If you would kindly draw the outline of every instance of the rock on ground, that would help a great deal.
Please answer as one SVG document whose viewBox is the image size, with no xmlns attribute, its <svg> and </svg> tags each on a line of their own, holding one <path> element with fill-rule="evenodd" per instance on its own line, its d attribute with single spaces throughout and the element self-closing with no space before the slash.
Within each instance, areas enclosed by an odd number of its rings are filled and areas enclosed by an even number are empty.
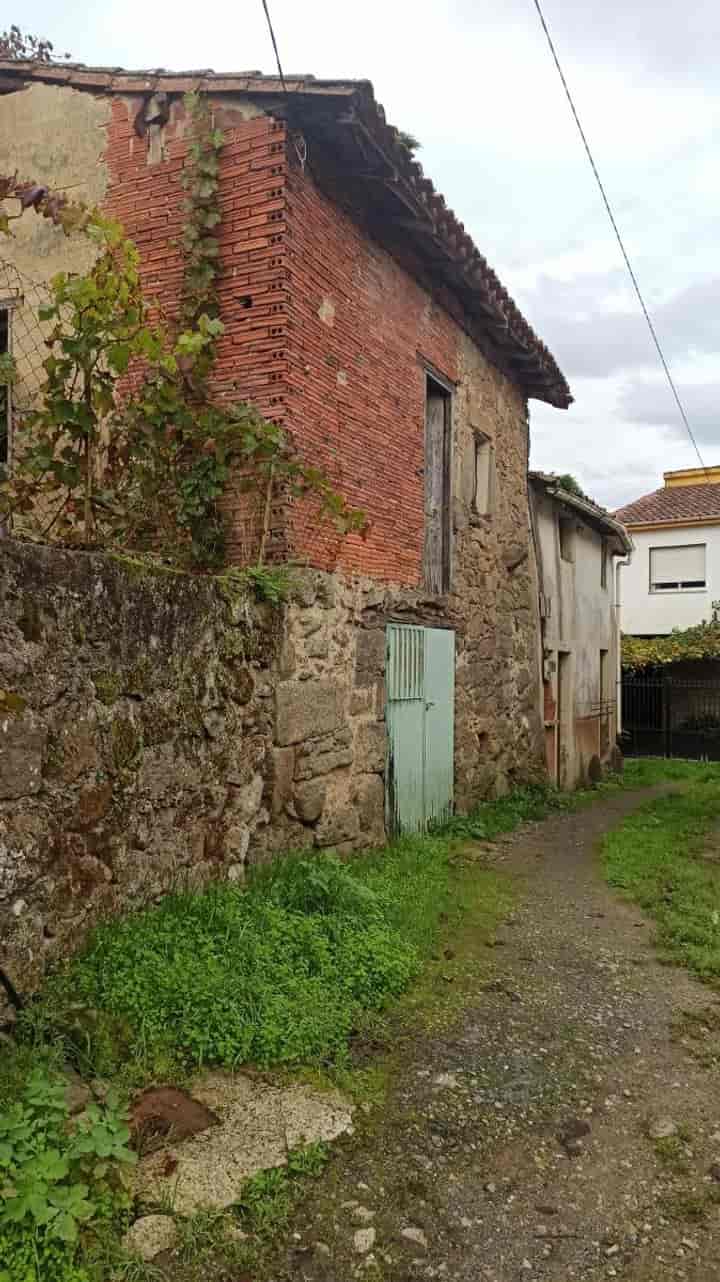
<svg viewBox="0 0 720 1282">
<path fill-rule="evenodd" d="M 159 1214 L 144 1215 L 134 1222 L 123 1238 L 123 1245 L 128 1252 L 138 1256 L 145 1261 L 151 1261 L 162 1252 L 172 1250 L 176 1243 L 178 1234 L 175 1222 L 171 1216 Z"/>
</svg>

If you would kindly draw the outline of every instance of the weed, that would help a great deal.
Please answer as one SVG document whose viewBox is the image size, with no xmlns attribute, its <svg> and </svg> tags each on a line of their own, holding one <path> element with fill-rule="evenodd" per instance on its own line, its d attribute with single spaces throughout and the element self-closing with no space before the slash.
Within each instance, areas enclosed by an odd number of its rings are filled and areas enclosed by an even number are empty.
<svg viewBox="0 0 720 1282">
<path fill-rule="evenodd" d="M 99 926 L 84 954 L 49 982 L 43 1002 L 34 1004 L 32 1019 L 36 1027 L 44 1022 L 45 1035 L 82 1028 L 81 1048 L 85 1063 L 108 1075 L 129 1059 L 148 1067 L 169 1057 L 190 1067 L 212 1062 L 232 1067 L 249 1059 L 261 1065 L 309 1063 L 341 1058 L 351 1033 L 364 1009 L 380 1009 L 403 992 L 418 974 L 450 895 L 448 843 L 430 839 L 404 842 L 351 866 L 332 856 L 290 857 L 252 878 L 248 890 L 221 884 L 199 893 L 170 896 L 155 908 Z"/>
<path fill-rule="evenodd" d="M 5 1182 L 0 1207 L 0 1247 L 7 1272 L 0 1274 L 4 1282 L 25 1282 L 36 1275 L 59 1282 L 78 1282 L 87 1276 L 77 1265 L 81 1232 L 91 1222 L 114 1219 L 130 1206 L 122 1168 L 136 1159 L 127 1146 L 129 1131 L 116 1099 L 109 1099 L 104 1109 L 91 1104 L 74 1126 L 70 1125 L 63 1081 L 52 1080 L 41 1070 L 33 1071 L 18 1101 L 0 1116 L 0 1164 Z"/>
<path fill-rule="evenodd" d="M 322 1173 L 328 1161 L 329 1153 L 327 1145 L 320 1140 L 289 1151 L 286 1170 L 291 1178 L 318 1178 Z"/>
<path fill-rule="evenodd" d="M 201 1209 L 188 1217 L 177 1221 L 178 1234 L 177 1253 L 181 1261 L 199 1261 L 226 1244 L 232 1237 L 234 1226 L 233 1218 L 225 1211 L 219 1210 Z"/>
<path fill-rule="evenodd" d="M 328 1159 L 328 1148 L 320 1142 L 290 1151 L 288 1155 L 287 1165 L 259 1172 L 245 1183 L 233 1209 L 240 1219 L 243 1229 L 264 1240 L 270 1239 L 286 1227 L 291 1212 L 300 1195 L 302 1181 L 321 1176 Z"/>
<path fill-rule="evenodd" d="M 232 598 L 250 592 L 257 600 L 266 602 L 276 607 L 282 604 L 290 598 L 296 583 L 296 578 L 288 567 L 280 565 L 271 566 L 260 564 L 240 569 L 231 569 L 216 577 L 221 589 Z"/>
<path fill-rule="evenodd" d="M 656 1139 L 654 1143 L 655 1152 L 662 1165 L 677 1174 L 687 1174 L 690 1168 L 685 1147 L 679 1136 L 669 1136 Z"/>
<path fill-rule="evenodd" d="M 669 1218 L 679 1220 L 688 1220 L 701 1221 L 705 1220 L 710 1209 L 718 1200 L 718 1194 L 713 1190 L 697 1192 L 690 1190 L 677 1190 L 672 1193 L 665 1195 L 661 1200 L 662 1212 Z"/>
<path fill-rule="evenodd" d="M 441 828 L 442 834 L 460 839 L 479 840 L 491 840 L 502 833 L 510 832 L 524 822 L 543 819 L 553 812 L 571 809 L 576 803 L 577 794 L 562 793 L 548 785 L 535 785 L 515 790 L 503 797 L 479 804 L 468 816 L 455 816 Z"/>
<path fill-rule="evenodd" d="M 63 1059 L 63 1049 L 61 1043 L 54 1041 L 44 1042 L 33 1037 L 26 1042 L 12 1040 L 7 1045 L 1 1043 L 0 1064 L 0 1114 L 4 1113 L 10 1105 L 16 1103 L 21 1097 L 29 1077 L 33 1070 L 42 1069 L 50 1078 L 61 1070 Z"/>
</svg>

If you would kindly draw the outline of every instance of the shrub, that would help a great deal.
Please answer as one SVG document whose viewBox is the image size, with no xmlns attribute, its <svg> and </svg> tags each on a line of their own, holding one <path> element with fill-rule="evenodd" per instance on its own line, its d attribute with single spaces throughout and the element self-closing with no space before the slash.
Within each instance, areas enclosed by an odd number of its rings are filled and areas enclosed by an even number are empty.
<svg viewBox="0 0 720 1282">
<path fill-rule="evenodd" d="M 94 1221 L 107 1220 L 130 1205 L 122 1170 L 136 1158 L 127 1145 L 130 1133 L 116 1099 L 111 1097 L 103 1109 L 94 1104 L 71 1126 L 63 1083 L 50 1079 L 42 1069 L 33 1071 L 19 1100 L 0 1116 L 0 1282 L 84 1282 L 88 1275 L 76 1264 L 81 1231 Z"/>
</svg>

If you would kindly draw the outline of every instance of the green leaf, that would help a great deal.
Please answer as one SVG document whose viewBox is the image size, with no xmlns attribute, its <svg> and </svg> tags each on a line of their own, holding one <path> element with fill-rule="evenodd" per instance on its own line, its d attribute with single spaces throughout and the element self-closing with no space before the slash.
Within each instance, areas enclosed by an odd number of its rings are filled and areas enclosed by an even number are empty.
<svg viewBox="0 0 720 1282">
<path fill-rule="evenodd" d="M 77 1241 L 78 1233 L 77 1224 L 74 1218 L 67 1212 L 61 1212 L 54 1221 L 52 1227 L 52 1235 L 65 1242 L 71 1244 Z"/>
</svg>

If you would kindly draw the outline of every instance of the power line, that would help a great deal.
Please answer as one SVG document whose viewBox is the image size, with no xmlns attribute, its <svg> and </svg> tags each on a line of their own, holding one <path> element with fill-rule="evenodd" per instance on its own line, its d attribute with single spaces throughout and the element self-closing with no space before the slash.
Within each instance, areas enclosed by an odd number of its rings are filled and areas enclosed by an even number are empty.
<svg viewBox="0 0 720 1282">
<path fill-rule="evenodd" d="M 280 80 L 282 84 L 283 90 L 287 96 L 287 89 L 279 55 L 278 47 L 269 10 L 267 0 L 261 0 L 264 11 L 275 56 Z"/>
<path fill-rule="evenodd" d="M 661 345 L 627 252 L 612 209 L 576 108 L 545 19 L 539 0 L 533 0 L 554 62 L 591 167 L 626 266 L 674 399 L 689 437 L 702 468 L 707 471 Z"/>
</svg>

